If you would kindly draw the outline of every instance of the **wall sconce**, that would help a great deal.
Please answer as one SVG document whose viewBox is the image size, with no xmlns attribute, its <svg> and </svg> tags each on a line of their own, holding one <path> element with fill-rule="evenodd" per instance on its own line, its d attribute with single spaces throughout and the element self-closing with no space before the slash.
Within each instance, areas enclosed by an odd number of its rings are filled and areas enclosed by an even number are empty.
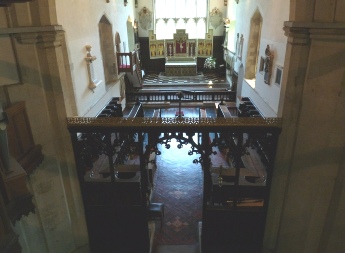
<svg viewBox="0 0 345 253">
<path fill-rule="evenodd" d="M 127 0 L 124 0 L 124 6 L 127 6 L 128 2 Z"/>
<path fill-rule="evenodd" d="M 229 19 L 231 18 L 223 18 L 223 21 L 225 25 L 230 25 L 231 20 Z"/>
<path fill-rule="evenodd" d="M 135 8 L 138 8 L 138 0 L 135 0 Z"/>
<path fill-rule="evenodd" d="M 87 56 L 85 58 L 86 61 L 90 63 L 93 63 L 91 62 L 97 59 L 96 57 L 91 55 L 91 47 L 92 49 L 91 45 L 87 45 L 85 46 L 87 51 Z"/>
<path fill-rule="evenodd" d="M 97 79 L 95 76 L 93 67 L 92 62 L 96 60 L 97 59 L 96 57 L 91 55 L 91 45 L 86 45 L 85 47 L 87 51 L 87 56 L 86 54 L 85 61 L 87 62 L 88 74 L 89 79 L 89 83 L 88 87 L 94 92 L 94 89 L 102 82 L 98 80 Z"/>
</svg>

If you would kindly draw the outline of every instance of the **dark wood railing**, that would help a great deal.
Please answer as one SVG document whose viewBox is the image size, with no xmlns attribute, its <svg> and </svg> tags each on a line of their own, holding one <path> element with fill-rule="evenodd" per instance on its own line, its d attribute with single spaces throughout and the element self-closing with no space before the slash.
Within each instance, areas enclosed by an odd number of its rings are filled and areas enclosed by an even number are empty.
<svg viewBox="0 0 345 253">
<path fill-rule="evenodd" d="M 148 102 L 179 102 L 178 91 L 141 91 L 139 92 L 130 92 L 126 94 L 126 99 L 127 103 L 134 103 L 138 101 L 143 103 Z M 215 101 L 236 102 L 236 92 L 224 90 L 225 91 L 182 91 L 183 95 L 182 102 L 198 102 L 211 101 Z"/>
</svg>

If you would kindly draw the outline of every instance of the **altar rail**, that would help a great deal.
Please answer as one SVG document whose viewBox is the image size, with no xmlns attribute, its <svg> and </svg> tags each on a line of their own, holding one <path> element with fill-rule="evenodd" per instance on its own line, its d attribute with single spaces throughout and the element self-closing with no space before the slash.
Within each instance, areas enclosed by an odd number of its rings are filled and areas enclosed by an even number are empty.
<svg viewBox="0 0 345 253">
<path fill-rule="evenodd" d="M 182 91 L 184 95 L 182 99 L 183 102 L 200 102 L 211 101 L 215 101 L 236 102 L 236 91 Z M 142 91 L 140 92 L 132 92 L 126 93 L 126 99 L 127 103 L 134 103 L 138 101 L 143 102 L 179 102 L 179 98 L 176 91 Z"/>
</svg>

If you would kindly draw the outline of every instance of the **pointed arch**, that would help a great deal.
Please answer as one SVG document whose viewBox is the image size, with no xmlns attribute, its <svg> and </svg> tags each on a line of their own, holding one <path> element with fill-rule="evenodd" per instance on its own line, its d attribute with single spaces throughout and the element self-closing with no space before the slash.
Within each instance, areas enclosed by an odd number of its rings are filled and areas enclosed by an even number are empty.
<svg viewBox="0 0 345 253">
<path fill-rule="evenodd" d="M 246 61 L 245 74 L 245 78 L 248 79 L 255 79 L 259 54 L 260 42 L 262 25 L 263 19 L 258 7 L 252 16 L 250 26 L 250 31 L 248 43 Z"/>
<path fill-rule="evenodd" d="M 105 78 L 106 88 L 107 86 L 107 89 L 111 82 L 113 82 L 118 79 L 117 78 L 117 65 L 114 48 L 114 43 L 113 39 L 112 26 L 108 18 L 104 15 L 103 15 L 100 20 L 98 25 L 99 27 L 100 42 L 103 61 L 104 74 Z"/>
</svg>

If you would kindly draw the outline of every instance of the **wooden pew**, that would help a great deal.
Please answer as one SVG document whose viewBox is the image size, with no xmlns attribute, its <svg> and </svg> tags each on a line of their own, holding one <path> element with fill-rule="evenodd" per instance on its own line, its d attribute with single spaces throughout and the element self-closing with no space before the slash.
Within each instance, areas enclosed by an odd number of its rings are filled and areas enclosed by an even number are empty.
<svg viewBox="0 0 345 253">
<path fill-rule="evenodd" d="M 217 117 L 226 118 L 236 118 L 237 116 L 237 109 L 235 103 L 219 103 L 217 109 Z"/>
<path fill-rule="evenodd" d="M 140 103 L 136 103 L 131 110 L 127 117 L 127 118 L 144 117 L 144 113 L 142 104 L 139 102 Z"/>
<path fill-rule="evenodd" d="M 153 118 L 160 118 L 161 116 L 161 110 L 159 109 L 154 109 L 154 111 L 152 117 Z"/>
<path fill-rule="evenodd" d="M 200 108 L 199 111 L 199 118 L 207 118 L 207 115 L 206 108 Z"/>
<path fill-rule="evenodd" d="M 119 98 L 117 98 L 113 97 L 99 112 L 96 116 L 97 117 L 123 117 L 122 108 L 121 103 L 119 103 Z"/>
<path fill-rule="evenodd" d="M 225 104 L 219 104 L 218 107 L 217 113 L 217 117 L 227 118 L 231 118 L 233 117 L 232 115 L 228 109 L 227 105 Z"/>
</svg>

